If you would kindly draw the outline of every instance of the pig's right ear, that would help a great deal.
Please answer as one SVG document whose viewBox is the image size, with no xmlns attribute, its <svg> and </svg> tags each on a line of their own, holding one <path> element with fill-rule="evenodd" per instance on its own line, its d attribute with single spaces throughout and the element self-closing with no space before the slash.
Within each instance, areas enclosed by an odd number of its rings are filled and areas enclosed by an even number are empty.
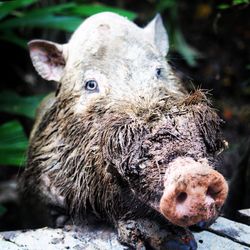
<svg viewBox="0 0 250 250">
<path fill-rule="evenodd" d="M 33 40 L 28 43 L 28 45 L 31 59 L 34 66 L 37 71 L 44 79 L 49 80 L 60 81 L 63 73 L 66 61 L 66 45 L 63 45 L 51 42 L 44 40 Z"/>
<path fill-rule="evenodd" d="M 144 28 L 144 32 L 146 32 L 147 36 L 151 39 L 158 49 L 161 54 L 165 57 L 167 55 L 169 47 L 168 35 L 166 30 L 163 24 L 162 18 L 161 18 L 160 14 L 157 14 L 153 20 Z"/>
</svg>

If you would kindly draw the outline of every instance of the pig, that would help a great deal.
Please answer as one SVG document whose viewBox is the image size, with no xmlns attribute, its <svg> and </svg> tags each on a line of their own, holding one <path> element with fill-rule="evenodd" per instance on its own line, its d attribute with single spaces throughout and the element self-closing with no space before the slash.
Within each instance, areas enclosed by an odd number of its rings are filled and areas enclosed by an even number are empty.
<svg viewBox="0 0 250 250">
<path fill-rule="evenodd" d="M 188 227 L 200 223 L 210 223 L 216 219 L 227 197 L 228 187 L 226 180 L 216 169 L 219 163 L 217 156 L 224 148 L 226 144 L 221 133 L 221 120 L 212 107 L 204 91 L 198 89 L 189 94 L 165 59 L 169 49 L 168 37 L 159 13 L 146 27 L 142 28 L 125 18 L 116 14 L 107 12 L 94 15 L 86 19 L 73 34 L 67 45 L 41 40 L 33 40 L 28 44 L 31 58 L 35 69 L 44 79 L 58 82 L 56 91 L 43 101 L 39 109 L 34 127 L 30 137 L 27 165 L 22 176 L 22 191 L 29 197 L 33 196 L 47 207 L 60 211 L 53 221 L 57 227 L 62 221 L 60 213 L 67 215 L 80 225 L 82 220 L 90 215 L 110 223 L 117 231 L 119 241 L 133 249 L 196 249 L 197 245 Z"/>
</svg>

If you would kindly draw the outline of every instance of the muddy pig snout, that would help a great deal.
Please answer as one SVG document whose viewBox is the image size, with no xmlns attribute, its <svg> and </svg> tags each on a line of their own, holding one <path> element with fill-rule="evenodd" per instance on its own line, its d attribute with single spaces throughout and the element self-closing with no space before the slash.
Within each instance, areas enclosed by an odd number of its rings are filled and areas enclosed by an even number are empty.
<svg viewBox="0 0 250 250">
<path fill-rule="evenodd" d="M 165 189 L 162 197 L 160 201 L 160 211 L 169 221 L 177 225 L 185 227 L 195 224 L 201 221 L 208 221 L 216 217 L 220 209 L 224 203 L 228 192 L 228 185 L 224 178 L 221 174 L 210 167 L 206 161 L 202 162 L 198 162 L 189 157 L 179 157 L 169 164 L 169 166 L 166 171 L 164 183 Z"/>
</svg>

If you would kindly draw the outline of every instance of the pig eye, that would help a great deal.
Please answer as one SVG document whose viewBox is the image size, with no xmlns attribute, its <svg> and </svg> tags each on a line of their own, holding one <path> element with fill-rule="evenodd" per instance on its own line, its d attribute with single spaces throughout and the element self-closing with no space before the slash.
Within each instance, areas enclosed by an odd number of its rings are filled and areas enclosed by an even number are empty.
<svg viewBox="0 0 250 250">
<path fill-rule="evenodd" d="M 89 91 L 97 91 L 98 89 L 98 85 L 97 81 L 92 79 L 93 80 L 87 80 L 85 83 L 85 89 Z"/>
<path fill-rule="evenodd" d="M 156 77 L 159 78 L 160 77 L 162 73 L 162 69 L 160 68 L 156 68 Z"/>
</svg>

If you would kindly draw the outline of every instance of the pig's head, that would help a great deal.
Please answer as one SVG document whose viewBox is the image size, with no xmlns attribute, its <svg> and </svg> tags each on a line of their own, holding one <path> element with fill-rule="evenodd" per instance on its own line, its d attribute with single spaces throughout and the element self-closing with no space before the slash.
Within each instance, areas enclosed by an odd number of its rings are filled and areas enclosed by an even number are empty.
<svg viewBox="0 0 250 250">
<path fill-rule="evenodd" d="M 100 186 L 102 194 L 113 182 L 126 192 L 130 191 L 139 200 L 162 214 L 172 223 L 182 226 L 188 226 L 201 221 L 209 221 L 216 217 L 226 198 L 228 189 L 226 181 L 214 168 L 216 164 L 215 156 L 224 146 L 220 131 L 220 120 L 201 90 L 189 95 L 182 89 L 165 60 L 168 49 L 168 38 L 160 17 L 156 16 L 145 28 L 141 28 L 124 18 L 112 13 L 101 13 L 87 19 L 74 33 L 68 44 L 61 45 L 43 40 L 34 40 L 29 43 L 30 52 L 33 63 L 39 74 L 45 79 L 58 81 L 59 85 L 56 97 L 57 122 L 55 122 L 59 136 L 58 141 L 65 147 L 58 148 L 56 152 L 61 155 L 60 170 L 56 169 L 57 186 L 63 186 L 62 193 L 70 194 L 73 206 L 86 198 L 86 187 L 94 186 L 97 193 L 99 183 L 106 186 Z M 95 203 L 108 205 L 110 201 L 110 193 L 95 195 L 93 201 L 88 197 L 89 202 L 93 207 Z M 135 209 L 136 204 L 131 204 L 131 209 Z M 98 183 L 93 184 L 98 178 Z"/>
</svg>

